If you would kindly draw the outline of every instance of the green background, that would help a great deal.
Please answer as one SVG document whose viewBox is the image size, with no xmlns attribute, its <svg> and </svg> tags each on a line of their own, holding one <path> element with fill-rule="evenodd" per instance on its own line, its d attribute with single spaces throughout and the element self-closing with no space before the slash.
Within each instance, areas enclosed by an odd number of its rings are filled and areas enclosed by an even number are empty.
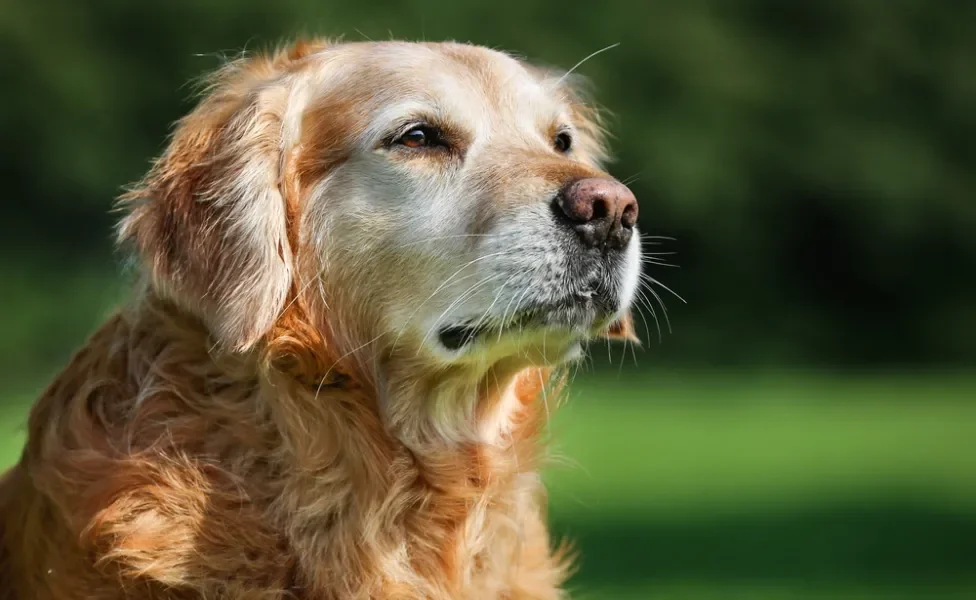
<svg viewBox="0 0 976 600">
<path fill-rule="evenodd" d="M 37 392 L 127 291 L 126 265 L 111 247 L 112 201 L 124 185 L 138 179 L 163 146 L 170 123 L 193 106 L 188 82 L 229 58 L 306 32 L 358 39 L 459 39 L 511 50 L 538 62 L 569 67 L 594 51 L 618 43 L 578 69 L 591 80 L 596 98 L 612 112 L 614 174 L 630 182 L 640 201 L 643 232 L 676 238 L 645 250 L 669 252 L 677 268 L 646 265 L 649 273 L 686 298 L 686 305 L 665 294 L 670 319 L 659 336 L 647 305 L 640 307 L 643 351 L 594 346 L 551 430 L 558 461 L 548 472 L 554 529 L 578 542 L 582 566 L 571 586 L 577 598 L 907 599 L 976 598 L 976 165 L 976 3 L 911 0 L 702 0 L 586 3 L 527 0 L 480 2 L 324 2 L 320 0 L 230 0 L 149 2 L 47 0 L 4 4 L 0 14 L 0 176 L 3 182 L 0 228 L 0 463 L 12 464 L 20 451 L 25 414 Z"/>
</svg>

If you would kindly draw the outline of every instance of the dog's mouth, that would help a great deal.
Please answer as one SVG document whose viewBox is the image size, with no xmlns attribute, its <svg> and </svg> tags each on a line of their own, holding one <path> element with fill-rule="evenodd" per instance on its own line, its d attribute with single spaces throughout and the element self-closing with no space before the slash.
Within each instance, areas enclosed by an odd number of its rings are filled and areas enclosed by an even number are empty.
<svg viewBox="0 0 976 600">
<path fill-rule="evenodd" d="M 439 331 L 438 338 L 441 344 L 447 349 L 451 351 L 457 351 L 463 348 L 476 339 L 483 333 L 482 328 L 478 327 L 463 325 L 456 325 L 452 326 L 446 326 Z"/>
<path fill-rule="evenodd" d="M 513 319 L 505 323 L 493 324 L 489 323 L 452 325 L 444 327 L 440 330 L 438 335 L 440 343 L 447 349 L 453 352 L 459 351 L 468 346 L 472 346 L 477 342 L 489 342 L 493 339 L 499 339 L 516 332 L 523 332 L 529 329 L 534 329 L 532 321 L 528 317 L 520 319 Z"/>
<path fill-rule="evenodd" d="M 452 352 L 456 352 L 479 343 L 490 343 L 511 336 L 548 329 L 578 332 L 581 338 L 592 331 L 595 324 L 608 320 L 613 311 L 607 305 L 606 299 L 591 293 L 580 293 L 551 303 L 541 304 L 523 309 L 513 316 L 503 319 L 481 319 L 477 321 L 448 324 L 438 329 L 438 340 L 443 347 Z"/>
</svg>

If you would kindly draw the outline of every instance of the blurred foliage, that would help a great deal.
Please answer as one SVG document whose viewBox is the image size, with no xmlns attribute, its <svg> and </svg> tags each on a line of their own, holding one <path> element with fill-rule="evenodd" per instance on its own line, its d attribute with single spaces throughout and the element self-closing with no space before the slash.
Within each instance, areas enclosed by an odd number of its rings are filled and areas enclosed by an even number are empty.
<svg viewBox="0 0 976 600">
<path fill-rule="evenodd" d="M 650 266 L 650 273 L 689 300 L 688 306 L 669 300 L 674 334 L 649 345 L 654 364 L 966 365 L 976 363 L 976 199 L 976 79 L 974 75 L 976 3 L 944 3 L 921 0 L 720 0 L 571 2 L 510 0 L 477 3 L 410 1 L 356 3 L 315 0 L 171 0 L 167 2 L 39 0 L 6 3 L 0 15 L 2 175 L 7 196 L 0 209 L 4 320 L 11 320 L 0 340 L 5 364 L 21 371 L 58 361 L 119 294 L 117 259 L 111 254 L 112 200 L 124 184 L 138 179 L 163 144 L 170 124 L 194 102 L 187 82 L 219 65 L 222 59 L 305 33 L 364 38 L 460 39 L 515 51 L 539 62 L 569 67 L 598 48 L 621 43 L 579 68 L 593 81 L 597 99 L 614 113 L 615 175 L 631 183 L 642 202 L 641 225 L 646 234 L 676 236 L 677 240 L 647 250 L 677 251 L 678 270 Z"/>
</svg>

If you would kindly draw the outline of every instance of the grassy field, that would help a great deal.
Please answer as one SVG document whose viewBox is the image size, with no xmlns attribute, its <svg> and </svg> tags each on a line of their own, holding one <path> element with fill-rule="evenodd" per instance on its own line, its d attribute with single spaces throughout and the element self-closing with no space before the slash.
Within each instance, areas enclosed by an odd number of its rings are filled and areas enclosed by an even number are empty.
<svg viewBox="0 0 976 600">
<path fill-rule="evenodd" d="M 976 598 L 976 377 L 924 375 L 853 376 L 790 374 L 762 377 L 702 373 L 660 374 L 614 374 L 578 377 L 566 403 L 553 416 L 552 439 L 559 461 L 547 474 L 551 492 L 551 516 L 556 532 L 574 539 L 581 554 L 581 569 L 572 582 L 574 598 L 598 600 L 672 599 L 677 600 L 931 600 Z M 6 434 L 0 438 L 0 461 L 5 465 L 16 460 L 27 401 L 22 396 L 0 404 L 0 422 Z"/>
</svg>

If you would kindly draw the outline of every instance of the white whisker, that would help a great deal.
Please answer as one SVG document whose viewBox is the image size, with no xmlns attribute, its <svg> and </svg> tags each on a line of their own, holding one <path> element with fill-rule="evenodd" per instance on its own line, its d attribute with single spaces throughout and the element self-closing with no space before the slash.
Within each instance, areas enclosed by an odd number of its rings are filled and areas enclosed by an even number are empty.
<svg viewBox="0 0 976 600">
<path fill-rule="evenodd" d="M 454 235 L 434 236 L 396 246 L 395 249 L 401 249 L 432 242 L 451 239 L 466 238 L 498 238 L 503 236 L 499 234 L 452 234 Z"/>
<path fill-rule="evenodd" d="M 641 290 L 640 295 L 654 318 L 658 336 L 658 341 L 659 343 L 663 342 L 663 335 L 657 311 L 652 303 L 643 290 Z M 669 334 L 672 333 L 669 316 L 667 309 L 659 295 L 655 293 L 652 289 L 648 289 L 661 307 L 664 318 Z"/>
<path fill-rule="evenodd" d="M 470 287 L 463 293 L 458 296 L 433 322 L 431 326 L 425 334 L 421 341 L 421 348 L 430 336 L 437 328 L 441 321 L 450 311 L 473 295 L 476 290 L 482 286 L 490 282 L 497 277 L 497 274 L 489 274 L 489 275 Z"/>
<path fill-rule="evenodd" d="M 687 304 L 686 300 L 670 288 L 651 276 L 642 273 L 641 276 L 642 279 L 651 285 L 657 285 L 671 294 L 680 301 L 685 304 Z"/>
<path fill-rule="evenodd" d="M 660 326 L 660 322 L 656 310 L 642 290 L 638 289 L 637 292 L 637 297 L 640 303 L 642 303 L 650 312 L 654 320 L 657 332 L 657 338 L 660 343 L 663 339 L 662 331 Z M 646 318 L 644 319 L 645 327 L 645 332 L 649 339 L 650 338 L 649 329 Z"/>
<path fill-rule="evenodd" d="M 483 325 L 485 321 L 489 316 L 491 310 L 495 305 L 508 285 L 510 283 L 516 278 L 524 274 L 520 270 L 508 278 L 499 288 L 496 292 L 492 301 L 483 313 L 481 317 L 474 323 L 473 328 L 477 329 Z"/>
<path fill-rule="evenodd" d="M 328 379 L 332 372 L 341 361 L 358 351 L 363 349 L 374 343 L 389 332 L 382 332 L 371 340 L 360 345 L 344 354 L 333 362 L 333 363 L 320 380 L 314 397 L 316 401 L 323 386 Z"/>
<path fill-rule="evenodd" d="M 402 335 L 412 323 L 413 319 L 424 303 L 421 303 L 411 314 L 400 328 L 391 348 L 395 348 Z M 455 280 L 455 282 L 458 283 L 474 277 L 477 277 L 480 273 L 474 272 L 465 275 Z"/>
<path fill-rule="evenodd" d="M 510 252 L 517 251 L 520 247 L 515 247 L 481 256 L 466 263 L 456 270 L 451 276 L 446 279 L 422 302 L 418 305 L 406 320 L 404 325 L 401 329 L 394 344 L 398 341 L 404 330 L 409 324 L 421 309 L 424 306 L 466 268 L 480 261 L 496 256 L 503 255 Z M 467 276 L 460 278 L 464 280 Z"/>
<path fill-rule="evenodd" d="M 526 286 L 521 295 L 517 297 L 518 300 L 512 313 L 513 317 L 518 314 L 518 311 L 521 306 L 521 304 L 525 297 L 532 288 L 531 286 Z M 499 325 L 498 339 L 500 340 L 504 331 L 504 327 L 508 318 L 508 309 L 511 305 L 511 300 L 508 306 L 507 306 Z M 522 330 L 522 325 L 520 322 L 519 327 L 519 333 L 521 336 Z"/>
<path fill-rule="evenodd" d="M 617 42 L 594 52 L 582 59 L 566 72 L 557 80 L 556 85 L 560 85 L 566 78 L 587 61 L 604 52 L 613 49 L 621 44 Z"/>
</svg>

